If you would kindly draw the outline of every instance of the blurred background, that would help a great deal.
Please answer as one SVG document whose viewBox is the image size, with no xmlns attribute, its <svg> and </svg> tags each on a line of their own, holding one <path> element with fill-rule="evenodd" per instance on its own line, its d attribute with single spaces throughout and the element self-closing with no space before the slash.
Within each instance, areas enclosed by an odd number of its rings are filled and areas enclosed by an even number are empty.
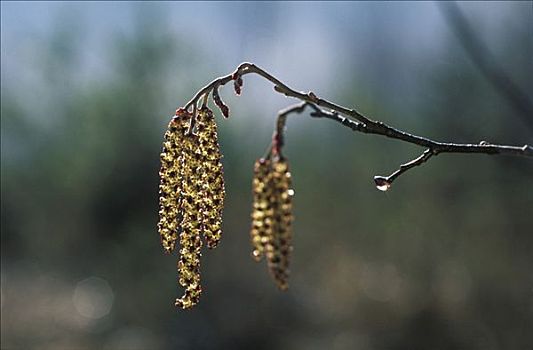
<svg viewBox="0 0 533 350">
<path fill-rule="evenodd" d="M 162 137 L 171 115 L 204 85 L 216 77 L 230 73 L 242 61 L 254 62 L 298 90 L 309 91 L 405 130 L 441 141 L 502 143 L 520 145 L 533 142 L 531 104 L 533 93 L 533 14 L 531 2 L 413 3 L 154 2 L 1 2 L 1 348 L 14 349 L 531 349 L 533 345 L 533 161 L 523 158 L 477 155 L 443 155 L 399 178 L 392 189 L 384 194 L 373 187 L 373 175 L 388 175 L 402 163 L 419 155 L 423 149 L 381 137 L 354 133 L 330 121 L 312 119 L 304 115 L 288 118 L 286 153 L 291 163 L 295 193 L 294 248 L 289 291 L 280 293 L 273 284 L 264 263 L 258 264 L 250 258 L 249 235 L 253 162 L 268 147 L 277 110 L 295 102 L 273 92 L 270 84 L 255 76 L 245 76 L 242 97 L 235 97 L 230 84 L 220 93 L 231 109 L 231 119 L 218 118 L 227 190 L 223 240 L 216 250 L 203 252 L 202 267 L 204 292 L 199 306 L 189 311 L 176 310 L 172 303 L 182 292 L 177 286 L 176 256 L 163 255 L 156 227 L 158 216 L 158 171 Z"/>
</svg>

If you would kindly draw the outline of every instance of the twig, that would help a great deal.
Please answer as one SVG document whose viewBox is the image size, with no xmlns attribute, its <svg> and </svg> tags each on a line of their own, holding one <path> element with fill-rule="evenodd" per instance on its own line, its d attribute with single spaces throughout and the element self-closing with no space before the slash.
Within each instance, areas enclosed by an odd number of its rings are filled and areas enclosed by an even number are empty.
<svg viewBox="0 0 533 350">
<path fill-rule="evenodd" d="M 200 98 L 204 97 L 213 91 L 233 80 L 240 79 L 247 74 L 257 74 L 274 84 L 274 90 L 288 97 L 293 97 L 303 102 L 279 111 L 273 140 L 273 152 L 280 152 L 284 142 L 284 129 L 287 116 L 291 113 L 302 113 L 307 106 L 313 109 L 310 115 L 314 117 L 331 119 L 352 130 L 357 132 L 380 135 L 420 146 L 426 148 L 425 152 L 417 158 L 400 166 L 398 170 L 388 177 L 376 176 L 374 180 L 379 189 L 388 189 L 394 180 L 409 169 L 424 163 L 434 155 L 441 153 L 473 153 L 493 155 L 497 154 L 519 156 L 533 158 L 533 147 L 527 145 L 515 146 L 491 144 L 485 141 L 477 143 L 456 143 L 435 141 L 425 137 L 415 135 L 392 127 L 382 122 L 371 120 L 356 110 L 347 108 L 318 97 L 312 92 L 305 93 L 296 91 L 289 87 L 278 79 L 262 69 L 251 63 L 242 63 L 233 73 L 216 79 L 201 89 L 185 106 L 187 110 L 195 106 Z"/>
<path fill-rule="evenodd" d="M 254 73 L 259 75 L 275 84 L 275 91 L 279 92 L 289 97 L 293 97 L 309 104 L 327 108 L 331 110 L 328 117 L 350 127 L 355 131 L 366 133 L 376 134 L 400 140 L 427 148 L 436 149 L 440 152 L 455 153 L 476 153 L 517 155 L 533 157 L 533 147 L 526 145 L 520 147 L 518 146 L 495 145 L 484 142 L 477 144 L 462 144 L 438 142 L 427 138 L 415 135 L 396 129 L 385 124 L 383 122 L 371 120 L 354 109 L 350 109 L 333 103 L 318 97 L 312 92 L 306 93 L 298 92 L 290 88 L 276 78 L 260 68 L 250 63 L 242 63 L 234 73 L 214 80 L 203 88 L 186 104 L 185 108 L 189 108 L 201 97 L 212 90 L 214 86 L 222 86 L 229 82 L 235 74 L 243 75 Z M 354 121 L 340 117 L 339 114 L 345 115 L 355 119 L 360 122 L 353 125 Z M 322 111 L 324 114 L 329 112 Z"/>
<path fill-rule="evenodd" d="M 279 156 L 282 156 L 282 148 L 284 144 L 284 134 L 286 122 L 288 115 L 292 113 L 302 113 L 309 104 L 310 103 L 304 102 L 296 104 L 279 111 L 277 116 L 276 127 L 272 138 L 273 140 L 273 148 L 274 152 L 279 154 Z"/>
<path fill-rule="evenodd" d="M 380 176 L 375 176 L 374 179 L 376 186 L 379 190 L 384 191 L 388 190 L 391 186 L 394 180 L 402 174 L 412 168 L 421 165 L 427 161 L 433 156 L 439 154 L 431 149 L 427 149 L 420 156 L 413 160 L 408 162 L 401 165 L 400 168 L 390 175 L 386 177 Z"/>
<path fill-rule="evenodd" d="M 523 156 L 533 158 L 533 147 L 528 145 L 520 146 L 514 146 L 491 144 L 485 141 L 475 144 L 448 143 L 435 141 L 417 136 L 412 135 L 417 141 L 414 142 L 410 139 L 405 139 L 395 134 L 389 135 L 374 131 L 369 129 L 367 125 L 357 122 L 341 116 L 335 111 L 329 112 L 315 108 L 315 111 L 310 116 L 327 118 L 335 121 L 357 132 L 379 134 L 411 143 L 431 149 L 435 153 L 470 153 L 493 154 L 502 154 L 519 156 Z M 380 122 L 375 122 L 383 125 L 386 128 L 392 128 Z M 410 135 L 401 131 L 397 131 L 403 134 Z M 425 140 L 422 142 L 418 142 L 419 139 Z"/>
</svg>

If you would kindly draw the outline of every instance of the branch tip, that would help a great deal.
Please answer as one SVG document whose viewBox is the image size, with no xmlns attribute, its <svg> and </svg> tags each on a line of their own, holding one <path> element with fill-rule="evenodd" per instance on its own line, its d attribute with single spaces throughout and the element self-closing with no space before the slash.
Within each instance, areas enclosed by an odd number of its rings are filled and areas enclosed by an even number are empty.
<svg viewBox="0 0 533 350">
<path fill-rule="evenodd" d="M 378 176 L 374 176 L 374 182 L 376 186 L 377 189 L 384 192 L 390 189 L 392 183 L 389 179 L 389 177 Z"/>
</svg>

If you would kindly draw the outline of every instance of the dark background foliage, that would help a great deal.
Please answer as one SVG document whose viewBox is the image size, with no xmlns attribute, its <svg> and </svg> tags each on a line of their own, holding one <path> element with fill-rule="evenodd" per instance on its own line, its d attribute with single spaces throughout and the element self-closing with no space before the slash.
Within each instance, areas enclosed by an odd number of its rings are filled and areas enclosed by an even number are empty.
<svg viewBox="0 0 533 350">
<path fill-rule="evenodd" d="M 520 145 L 533 140 L 517 111 L 484 79 L 435 3 L 89 3 L 1 2 L 1 50 L 1 340 L 2 348 L 17 349 L 278 349 L 524 349 L 533 347 L 532 160 L 478 155 L 441 155 L 399 179 L 392 190 L 382 194 L 371 185 L 374 174 L 386 175 L 422 151 L 416 147 L 380 137 L 356 134 L 331 122 L 295 115 L 288 123 L 286 152 L 291 162 L 295 191 L 295 230 L 291 288 L 285 294 L 276 290 L 263 264 L 255 264 L 250 257 L 249 237 L 252 165 L 269 144 L 276 111 L 292 102 L 274 93 L 270 85 L 255 77 L 245 77 L 243 97 L 235 97 L 228 86 L 222 93 L 233 114 L 228 121 L 218 117 L 227 191 L 223 240 L 217 250 L 204 252 L 202 273 L 205 292 L 198 307 L 185 313 L 172 307 L 177 295 L 176 257 L 163 255 L 156 229 L 159 155 L 163 133 L 172 113 L 209 80 L 232 71 L 243 60 L 255 62 L 295 88 L 309 91 L 401 128 L 442 141 L 510 143 Z M 531 2 L 459 4 L 479 40 L 486 44 L 507 75 L 532 97 L 533 17 Z"/>
</svg>

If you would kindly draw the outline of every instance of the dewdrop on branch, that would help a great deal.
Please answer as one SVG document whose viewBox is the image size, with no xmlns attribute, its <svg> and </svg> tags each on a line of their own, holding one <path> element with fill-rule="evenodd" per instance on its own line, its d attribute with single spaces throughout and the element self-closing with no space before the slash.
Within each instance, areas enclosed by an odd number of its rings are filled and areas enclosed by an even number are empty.
<svg viewBox="0 0 533 350">
<path fill-rule="evenodd" d="M 392 183 L 387 178 L 380 176 L 375 176 L 374 179 L 375 184 L 377 189 L 384 192 L 388 191 L 390 188 Z"/>
</svg>

